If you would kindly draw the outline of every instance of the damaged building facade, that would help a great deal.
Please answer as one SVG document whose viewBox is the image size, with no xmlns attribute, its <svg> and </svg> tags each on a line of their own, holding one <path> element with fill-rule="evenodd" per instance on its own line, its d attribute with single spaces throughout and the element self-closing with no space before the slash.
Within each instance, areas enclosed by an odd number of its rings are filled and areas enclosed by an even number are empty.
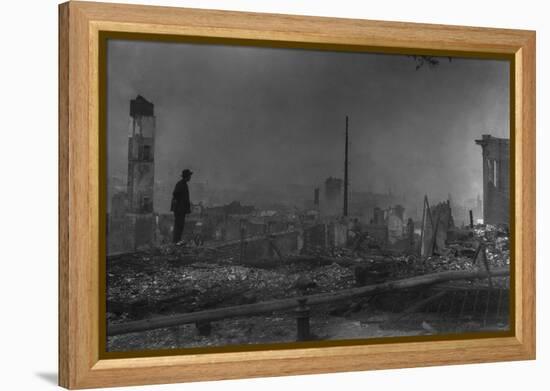
<svg viewBox="0 0 550 391">
<path fill-rule="evenodd" d="M 135 250 L 141 246 L 151 244 L 155 239 L 156 217 L 153 210 L 154 190 L 154 160 L 155 126 L 154 105 L 139 94 L 135 99 L 130 101 L 130 115 L 128 141 L 128 158 L 127 189 L 125 193 L 121 192 L 114 194 L 111 200 L 111 212 L 108 216 L 107 223 L 108 238 L 107 243 L 107 254 Z"/>
<path fill-rule="evenodd" d="M 127 187 L 129 206 L 129 212 L 139 214 L 148 214 L 153 212 L 154 176 L 154 144 L 155 126 L 154 105 L 139 95 L 135 99 L 130 101 L 130 121 L 128 145 L 128 178 Z"/>
<path fill-rule="evenodd" d="M 490 135 L 484 134 L 481 139 L 474 141 L 482 147 L 483 175 L 483 218 L 485 224 L 509 224 L 509 173 L 510 151 L 509 139 L 497 138 Z"/>
</svg>

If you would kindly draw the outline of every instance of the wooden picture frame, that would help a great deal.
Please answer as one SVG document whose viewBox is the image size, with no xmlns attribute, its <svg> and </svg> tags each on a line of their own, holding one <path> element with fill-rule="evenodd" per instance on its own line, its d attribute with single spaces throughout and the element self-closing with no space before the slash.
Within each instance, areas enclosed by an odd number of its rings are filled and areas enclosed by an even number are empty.
<svg viewBox="0 0 550 391">
<path fill-rule="evenodd" d="M 70 1 L 59 6 L 59 384 L 69 389 L 304 374 L 531 359 L 535 359 L 535 32 L 531 31 L 279 15 Z M 105 167 L 100 128 L 102 101 L 99 94 L 99 78 L 100 35 L 103 31 L 171 36 L 189 36 L 206 40 L 224 39 L 246 41 L 259 45 L 311 47 L 424 55 L 452 54 L 474 57 L 505 58 L 511 61 L 512 108 L 511 137 L 514 153 L 513 209 L 512 226 L 514 261 L 511 273 L 515 288 L 511 290 L 515 318 L 511 335 L 505 337 L 422 341 L 407 341 L 339 346 L 206 353 L 182 355 L 102 359 L 99 342 L 101 338 L 100 322 L 102 306 L 98 301 L 101 278 L 99 259 L 104 255 L 104 229 L 101 215 L 105 207 L 101 192 L 102 171 Z"/>
</svg>

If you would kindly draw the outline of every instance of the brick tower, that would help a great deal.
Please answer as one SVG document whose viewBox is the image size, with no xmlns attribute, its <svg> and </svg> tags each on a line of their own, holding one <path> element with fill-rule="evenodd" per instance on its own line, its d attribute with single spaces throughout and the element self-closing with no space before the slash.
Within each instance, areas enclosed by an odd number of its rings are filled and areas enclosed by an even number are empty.
<svg viewBox="0 0 550 391">
<path fill-rule="evenodd" d="M 130 101 L 130 124 L 128 144 L 128 180 L 127 184 L 128 202 L 128 213 L 145 214 L 153 213 L 154 177 L 154 156 L 155 126 L 154 105 L 138 94 L 136 98 Z"/>
</svg>

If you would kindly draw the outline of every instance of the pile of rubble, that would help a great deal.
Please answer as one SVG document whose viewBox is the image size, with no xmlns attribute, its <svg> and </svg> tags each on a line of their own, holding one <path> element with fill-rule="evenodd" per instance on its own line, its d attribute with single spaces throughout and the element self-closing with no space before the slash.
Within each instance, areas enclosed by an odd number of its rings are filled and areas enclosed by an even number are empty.
<svg viewBox="0 0 550 391">
<path fill-rule="evenodd" d="M 122 319 L 137 308 L 141 309 L 140 316 L 146 316 L 165 308 L 169 311 L 180 312 L 189 312 L 221 306 L 237 305 L 314 293 L 332 292 L 360 285 L 366 285 L 431 273 L 508 266 L 510 262 L 509 235 L 505 229 L 492 226 L 477 226 L 467 239 L 450 243 L 444 251 L 424 259 L 410 254 L 379 250 L 358 252 L 348 248 L 309 248 L 298 255 L 272 260 L 269 267 L 239 263 L 239 258 L 231 247 L 212 248 L 181 247 L 170 245 L 126 255 L 107 264 L 107 294 L 108 310 Z M 481 262 L 476 250 L 482 244 L 486 262 Z M 496 282 L 501 286 L 507 286 L 508 278 L 501 278 Z"/>
<path fill-rule="evenodd" d="M 132 263 L 115 263 L 107 267 L 107 307 L 110 322 L 124 321 L 129 316 L 135 318 L 145 317 L 162 311 L 189 312 L 222 306 L 239 305 L 306 294 L 335 291 L 351 287 L 354 283 L 353 271 L 335 263 L 306 271 L 289 263 L 276 269 L 255 268 L 239 265 L 208 261 L 201 257 L 195 262 L 178 262 L 153 258 L 140 253 Z"/>
</svg>

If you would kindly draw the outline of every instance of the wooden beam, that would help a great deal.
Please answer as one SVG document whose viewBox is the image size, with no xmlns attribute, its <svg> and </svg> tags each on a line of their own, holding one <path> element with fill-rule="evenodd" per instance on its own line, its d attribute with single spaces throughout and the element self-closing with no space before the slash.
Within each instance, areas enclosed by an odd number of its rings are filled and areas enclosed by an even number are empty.
<svg viewBox="0 0 550 391">
<path fill-rule="evenodd" d="M 298 299 L 306 299 L 309 306 L 339 301 L 372 294 L 429 285 L 455 280 L 487 278 L 486 270 L 475 270 L 473 271 L 447 271 L 419 276 L 362 287 L 327 293 L 261 302 L 252 304 L 214 309 L 170 316 L 166 316 L 131 322 L 109 325 L 106 334 L 110 336 L 170 327 L 188 323 L 219 320 L 234 317 L 259 315 L 298 307 Z M 492 270 L 492 277 L 509 276 L 509 267 L 503 267 Z"/>
</svg>

